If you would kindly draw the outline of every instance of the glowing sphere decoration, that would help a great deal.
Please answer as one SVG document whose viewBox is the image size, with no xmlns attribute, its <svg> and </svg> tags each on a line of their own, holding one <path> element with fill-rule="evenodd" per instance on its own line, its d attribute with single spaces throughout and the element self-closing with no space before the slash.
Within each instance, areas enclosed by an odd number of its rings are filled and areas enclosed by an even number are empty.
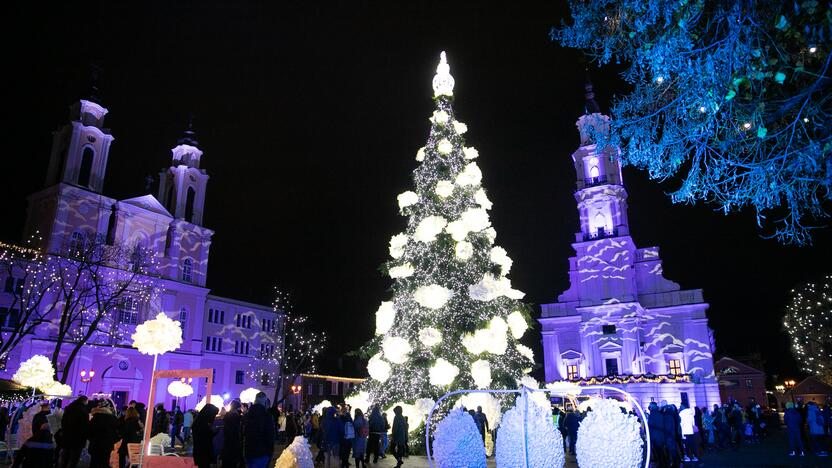
<svg viewBox="0 0 832 468">
<path fill-rule="evenodd" d="M 22 362 L 12 378 L 17 383 L 26 387 L 39 388 L 49 385 L 54 381 L 55 370 L 51 362 L 46 356 L 40 355 L 35 355 Z"/>
<path fill-rule="evenodd" d="M 261 391 L 257 388 L 249 387 L 241 392 L 239 398 L 242 403 L 246 403 L 250 404 L 254 403 L 256 395 Z"/>
<path fill-rule="evenodd" d="M 149 320 L 137 326 L 135 333 L 132 333 L 133 345 L 140 353 L 150 355 L 158 355 L 175 350 L 181 346 L 182 342 L 182 330 L 179 321 L 175 321 L 171 319 L 165 314 L 160 312 L 155 319 Z"/>
<path fill-rule="evenodd" d="M 211 395 L 210 403 L 220 409 L 224 406 L 224 400 L 222 396 L 218 395 Z M 206 402 L 206 398 L 202 397 L 195 407 L 196 410 L 199 411 L 205 406 Z"/>
<path fill-rule="evenodd" d="M 70 386 L 57 381 L 51 381 L 51 382 L 39 388 L 45 395 L 61 397 L 72 396 L 72 390 Z"/>
<path fill-rule="evenodd" d="M 174 380 L 168 385 L 167 390 L 169 394 L 177 398 L 183 398 L 191 395 L 195 392 L 192 386 L 179 380 Z"/>
</svg>

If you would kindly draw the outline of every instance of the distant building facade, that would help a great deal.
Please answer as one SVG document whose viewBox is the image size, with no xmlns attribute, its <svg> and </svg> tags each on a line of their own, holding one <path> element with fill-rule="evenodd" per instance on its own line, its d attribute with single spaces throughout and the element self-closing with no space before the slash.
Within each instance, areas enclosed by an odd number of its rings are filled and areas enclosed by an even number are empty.
<svg viewBox="0 0 832 468">
<path fill-rule="evenodd" d="M 212 230 L 202 225 L 208 174 L 201 166 L 202 152 L 190 128 L 172 150 L 171 166 L 161 172 L 158 196 L 146 195 L 120 200 L 103 195 L 103 189 L 113 136 L 103 125 L 108 109 L 91 100 L 80 100 L 70 107 L 70 122 L 55 131 L 45 189 L 30 195 L 24 234 L 27 238 L 37 233 L 42 240 L 41 250 L 58 257 L 86 242 L 104 238 L 106 243 L 142 247 L 153 255 L 157 263 L 153 279 L 159 292 L 153 300 L 144 302 L 139 298 L 126 298 L 114 309 L 112 320 L 124 339 L 115 343 L 108 336 L 95 336 L 75 359 L 67 380 L 74 394 L 109 393 L 118 404 L 126 404 L 129 400 L 146 401 L 149 393 L 153 358 L 139 353 L 131 347 L 130 337 L 136 326 L 162 311 L 182 324 L 183 343 L 180 349 L 160 356 L 157 369 L 213 368 L 214 394 L 236 397 L 247 387 L 258 387 L 273 396 L 275 384 L 267 379 L 253 380 L 249 375 L 249 365 L 257 354 L 274 349 L 276 332 L 283 326 L 283 316 L 270 307 L 210 294 L 206 284 Z M 9 378 L 22 361 L 35 354 L 51 355 L 56 337 L 51 327 L 41 326 L 9 355 L 0 377 Z M 169 404 L 174 398 L 166 392 L 168 382 L 159 381 L 155 401 Z M 195 393 L 180 403 L 192 408 L 204 394 L 204 382 L 195 386 Z M 82 381 L 79 373 L 94 370 L 96 375 L 88 382 Z M 0 309 L 9 303 L 8 294 L 0 293 Z M 66 359 L 63 351 L 59 359 Z"/>
<path fill-rule="evenodd" d="M 664 278 L 658 247 L 637 248 L 630 235 L 627 213 L 627 192 L 624 186 L 616 148 L 596 148 L 594 135 L 609 131 L 609 117 L 601 114 L 592 94 L 591 85 L 587 85 L 587 112 L 577 120 L 582 144 L 572 156 L 577 176 L 575 197 L 580 215 L 580 228 L 572 245 L 577 255 L 569 259 L 570 288 L 559 296 L 557 302 L 541 305 L 542 339 L 546 382 L 571 381 L 580 385 L 605 384 L 617 386 L 629 392 L 645 405 L 652 401 L 666 400 L 677 405 L 683 402 L 698 406 L 711 405 L 720 401 L 712 354 L 714 343 L 705 312 L 708 307 L 699 289 L 682 290 L 679 285 Z"/>
<path fill-rule="evenodd" d="M 745 406 L 756 403 L 762 406 L 768 406 L 768 400 L 766 390 L 766 375 L 763 371 L 729 357 L 723 357 L 716 361 L 715 368 L 720 391 L 720 395 L 723 402 L 736 401 Z"/>
<path fill-rule="evenodd" d="M 333 404 L 343 404 L 346 397 L 352 393 L 355 387 L 364 382 L 365 378 L 351 377 L 317 374 L 303 374 L 295 376 L 290 382 L 290 387 L 284 390 L 287 395 L 284 406 L 288 408 L 287 404 L 291 404 L 294 410 L 310 408 L 326 400 Z M 366 407 L 361 409 L 366 411 Z"/>
</svg>

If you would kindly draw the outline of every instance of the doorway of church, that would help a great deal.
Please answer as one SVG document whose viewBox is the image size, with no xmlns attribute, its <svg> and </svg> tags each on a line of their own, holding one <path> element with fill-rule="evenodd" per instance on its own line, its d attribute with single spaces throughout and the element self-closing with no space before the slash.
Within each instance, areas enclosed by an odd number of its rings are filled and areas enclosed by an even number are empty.
<svg viewBox="0 0 832 468">
<path fill-rule="evenodd" d="M 128 391 L 113 391 L 111 395 L 113 401 L 116 406 L 116 409 L 120 411 L 127 406 Z"/>
</svg>

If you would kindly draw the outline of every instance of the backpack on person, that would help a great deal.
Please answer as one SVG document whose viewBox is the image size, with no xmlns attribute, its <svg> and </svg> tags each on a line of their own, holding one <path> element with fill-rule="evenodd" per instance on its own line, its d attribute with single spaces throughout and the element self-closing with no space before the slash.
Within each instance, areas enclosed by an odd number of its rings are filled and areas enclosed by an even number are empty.
<svg viewBox="0 0 832 468">
<path fill-rule="evenodd" d="M 354 428 L 353 423 L 349 421 L 345 423 L 344 432 L 344 439 L 350 440 L 355 438 L 355 432 Z"/>
</svg>

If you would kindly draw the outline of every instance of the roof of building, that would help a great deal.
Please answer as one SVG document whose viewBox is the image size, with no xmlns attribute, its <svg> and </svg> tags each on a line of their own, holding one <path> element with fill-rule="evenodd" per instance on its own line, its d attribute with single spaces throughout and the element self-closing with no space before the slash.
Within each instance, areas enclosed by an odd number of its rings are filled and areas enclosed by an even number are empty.
<svg viewBox="0 0 832 468">
<path fill-rule="evenodd" d="M 739 361 L 733 358 L 725 356 L 721 358 L 714 363 L 715 371 L 717 375 L 748 374 L 758 374 L 764 376 L 766 372 Z"/>
<path fill-rule="evenodd" d="M 794 387 L 792 393 L 796 395 L 805 394 L 823 394 L 832 396 L 832 385 L 827 384 L 816 376 L 810 376 L 803 380 Z"/>
<path fill-rule="evenodd" d="M 206 299 L 210 300 L 246 307 L 263 311 L 271 311 L 277 313 L 283 313 L 275 311 L 271 306 L 263 305 L 244 301 L 236 299 L 229 298 L 216 295 L 208 294 Z"/>
</svg>

